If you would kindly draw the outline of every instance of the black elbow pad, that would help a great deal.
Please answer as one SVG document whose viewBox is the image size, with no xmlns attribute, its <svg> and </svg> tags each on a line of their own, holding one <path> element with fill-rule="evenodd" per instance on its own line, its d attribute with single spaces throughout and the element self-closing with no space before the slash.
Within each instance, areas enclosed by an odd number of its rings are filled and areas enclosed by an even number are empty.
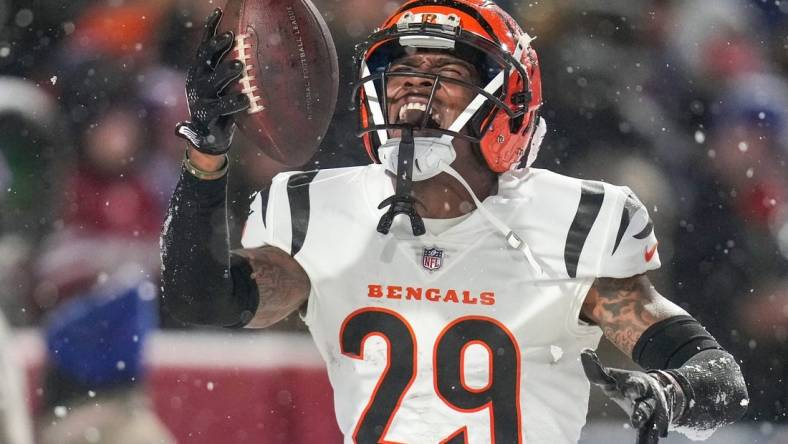
<svg viewBox="0 0 788 444">
<path fill-rule="evenodd" d="M 682 315 L 669 318 L 656 323 L 648 328 L 641 336 L 633 349 L 632 356 L 633 360 L 645 369 L 663 369 L 678 368 L 699 352 L 710 349 L 721 349 L 720 345 L 708 331 L 696 320 L 692 317 L 687 315 Z"/>
</svg>

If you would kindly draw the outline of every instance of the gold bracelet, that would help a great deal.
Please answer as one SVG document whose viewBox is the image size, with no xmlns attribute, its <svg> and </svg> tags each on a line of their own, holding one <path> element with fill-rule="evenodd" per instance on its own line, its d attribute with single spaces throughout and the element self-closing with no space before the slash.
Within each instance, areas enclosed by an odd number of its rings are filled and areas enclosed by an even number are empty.
<svg viewBox="0 0 788 444">
<path fill-rule="evenodd" d="M 227 174 L 229 167 L 229 160 L 226 154 L 224 156 L 224 164 L 218 171 L 205 171 L 195 166 L 190 160 L 188 156 L 188 148 L 184 154 L 183 165 L 190 174 L 201 180 L 215 180 L 223 177 Z"/>
</svg>

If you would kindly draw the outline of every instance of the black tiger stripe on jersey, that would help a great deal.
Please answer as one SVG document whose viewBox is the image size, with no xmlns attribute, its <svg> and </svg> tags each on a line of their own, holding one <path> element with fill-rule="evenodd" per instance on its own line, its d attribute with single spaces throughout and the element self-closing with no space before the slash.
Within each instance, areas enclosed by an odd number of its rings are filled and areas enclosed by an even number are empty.
<svg viewBox="0 0 788 444">
<path fill-rule="evenodd" d="M 581 253 L 590 231 L 598 216 L 604 199 L 604 187 L 601 183 L 588 181 L 582 181 L 581 188 L 581 196 L 577 211 L 568 233 L 565 245 L 564 256 L 567 273 L 572 279 L 577 276 L 577 270 Z"/>
<path fill-rule="evenodd" d="M 295 174 L 288 178 L 287 191 L 290 206 L 292 234 L 290 255 L 295 256 L 301 249 L 305 240 L 309 223 L 310 211 L 310 204 L 309 189 L 311 183 L 319 171 L 316 170 Z"/>
<path fill-rule="evenodd" d="M 615 254 L 619 246 L 625 232 L 629 225 L 630 221 L 630 215 L 628 209 L 624 208 L 622 212 L 620 223 L 613 249 L 611 255 Z"/>
<path fill-rule="evenodd" d="M 633 237 L 640 240 L 644 239 L 650 235 L 653 231 L 653 223 L 650 219 L 647 224 L 643 229 L 642 231 L 634 235 Z"/>
<path fill-rule="evenodd" d="M 625 202 L 617 235 L 611 255 L 614 254 L 619 246 L 624 234 L 629 226 L 632 217 L 636 212 L 645 207 L 632 195 L 629 194 Z M 632 236 L 636 239 L 642 240 L 649 236 L 653 231 L 653 223 L 650 218 L 645 227 L 638 233 Z"/>
<path fill-rule="evenodd" d="M 619 227 L 613 250 L 610 255 L 614 254 L 619 246 L 624 234 L 629 226 L 632 217 L 642 206 L 633 195 L 628 195 L 623 208 Z"/>
</svg>

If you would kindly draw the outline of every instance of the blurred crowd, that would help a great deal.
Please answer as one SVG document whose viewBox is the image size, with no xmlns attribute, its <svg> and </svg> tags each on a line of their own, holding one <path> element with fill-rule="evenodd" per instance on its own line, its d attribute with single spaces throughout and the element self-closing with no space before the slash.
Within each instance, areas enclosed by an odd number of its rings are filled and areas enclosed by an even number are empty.
<svg viewBox="0 0 788 444">
<path fill-rule="evenodd" d="M 788 1 L 772 0 L 499 0 L 536 38 L 534 45 L 540 54 L 545 102 L 542 112 L 550 127 L 537 167 L 630 186 L 650 209 L 656 225 L 663 266 L 652 278 L 660 291 L 695 315 L 742 363 L 753 401 L 747 419 L 764 423 L 788 423 L 788 344 L 788 83 Z M 188 117 L 184 93 L 184 72 L 195 50 L 204 17 L 223 0 L 0 0 L 0 289 L 0 308 L 12 326 L 37 326 L 50 333 L 46 404 L 60 405 L 106 384 L 106 397 L 126 392 L 123 409 L 138 405 L 134 384 L 143 376 L 130 366 L 95 370 L 120 374 L 89 384 L 57 356 L 66 346 L 57 342 L 73 323 L 84 336 L 140 339 L 151 328 L 183 328 L 154 304 L 160 266 L 158 237 L 169 197 L 178 178 L 184 144 L 174 136 L 175 123 Z M 340 95 L 333 125 L 308 169 L 364 164 L 369 161 L 355 136 L 355 113 L 349 109 L 352 47 L 400 4 L 382 0 L 315 0 L 333 33 L 340 59 Z M 237 245 L 252 194 L 284 168 L 264 156 L 239 134 L 232 154 L 231 195 L 231 240 Z M 102 332 L 122 299 L 119 310 L 136 316 L 133 325 Z M 98 349 L 125 350 L 131 363 L 140 352 L 138 346 L 99 343 Z M 301 329 L 296 318 L 279 328 Z"/>
</svg>

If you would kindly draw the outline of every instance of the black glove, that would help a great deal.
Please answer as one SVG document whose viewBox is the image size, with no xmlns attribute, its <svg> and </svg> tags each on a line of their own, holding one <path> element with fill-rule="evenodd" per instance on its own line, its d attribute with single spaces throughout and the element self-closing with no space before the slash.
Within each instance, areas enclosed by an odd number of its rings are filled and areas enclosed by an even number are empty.
<svg viewBox="0 0 788 444">
<path fill-rule="evenodd" d="M 581 361 L 586 375 L 590 382 L 598 386 L 630 416 L 631 425 L 638 431 L 637 444 L 657 444 L 660 437 L 666 437 L 670 423 L 684 411 L 685 399 L 682 389 L 671 381 L 672 376 L 662 372 L 645 372 L 608 368 L 602 365 L 596 353 L 590 350 L 584 350 L 581 355 Z"/>
<path fill-rule="evenodd" d="M 242 62 L 236 60 L 221 62 L 234 44 L 234 34 L 229 31 L 217 36 L 216 31 L 222 16 L 222 10 L 217 7 L 208 18 L 205 25 L 204 32 L 194 63 L 187 72 L 186 81 L 186 90 L 191 121 L 178 123 L 175 134 L 187 140 L 199 151 L 206 154 L 219 155 L 226 153 L 229 149 L 235 128 L 232 115 L 250 107 L 248 97 L 243 94 L 223 95 L 222 93 L 230 84 L 241 76 L 244 66 Z"/>
</svg>

